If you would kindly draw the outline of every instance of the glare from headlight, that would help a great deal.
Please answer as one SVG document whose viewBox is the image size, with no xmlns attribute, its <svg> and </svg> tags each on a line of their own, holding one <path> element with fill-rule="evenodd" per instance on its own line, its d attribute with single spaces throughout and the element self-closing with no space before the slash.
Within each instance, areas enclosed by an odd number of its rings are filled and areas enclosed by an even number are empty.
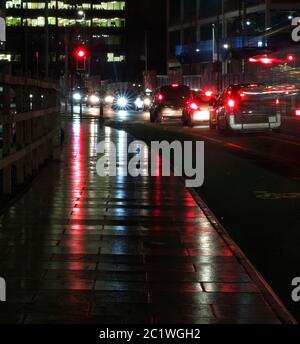
<svg viewBox="0 0 300 344">
<path fill-rule="evenodd" d="M 118 106 L 119 106 L 123 108 L 127 106 L 128 102 L 128 101 L 125 97 L 122 97 L 118 98 L 118 102 L 117 100 Z"/>
<path fill-rule="evenodd" d="M 105 97 L 105 102 L 108 103 L 113 103 L 114 99 L 114 97 L 109 95 Z"/>
<path fill-rule="evenodd" d="M 81 100 L 81 94 L 77 92 L 73 94 L 73 99 L 77 101 Z"/>
<path fill-rule="evenodd" d="M 90 98 L 90 102 L 94 104 L 99 103 L 100 102 L 100 98 L 99 97 L 95 95 L 91 95 Z"/>
<path fill-rule="evenodd" d="M 146 106 L 150 106 L 151 105 L 151 101 L 150 98 L 145 98 L 144 101 L 144 105 Z"/>
<path fill-rule="evenodd" d="M 142 100 L 140 100 L 142 99 L 138 97 L 135 102 L 136 107 L 139 108 L 143 108 L 143 104 L 144 105 Z"/>
</svg>

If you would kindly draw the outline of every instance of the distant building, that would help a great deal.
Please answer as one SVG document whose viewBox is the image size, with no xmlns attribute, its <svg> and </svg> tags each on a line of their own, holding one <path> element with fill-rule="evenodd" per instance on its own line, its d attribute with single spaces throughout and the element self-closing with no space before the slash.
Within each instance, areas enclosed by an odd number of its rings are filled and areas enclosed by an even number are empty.
<svg viewBox="0 0 300 344">
<path fill-rule="evenodd" d="M 288 1 L 278 0 L 216 0 L 212 1 L 202 0 L 167 0 L 168 23 L 167 28 L 167 68 L 170 73 L 176 73 L 180 75 L 199 75 L 206 80 L 210 77 L 216 78 L 216 71 L 222 75 L 239 75 L 247 73 L 247 62 L 252 55 L 267 54 L 280 48 L 294 46 L 291 37 L 291 24 L 292 18 L 300 15 L 300 0 L 292 0 Z"/>
<path fill-rule="evenodd" d="M 69 47 L 69 55 L 71 59 L 75 46 L 85 44 L 89 55 L 88 64 L 88 74 L 101 74 L 104 79 L 111 78 L 116 80 L 119 76 L 120 66 L 126 61 L 125 44 L 126 10 L 126 1 L 93 1 L 89 0 L 77 1 L 70 0 L 36 1 L 12 0 L 5 1 L 6 13 L 7 35 L 8 36 L 6 54 L 0 58 L 10 60 L 20 70 L 29 70 L 33 73 L 45 73 L 45 53 L 49 50 L 49 75 L 57 78 L 64 74 L 65 56 L 65 43 L 67 39 Z M 46 35 L 49 40 L 49 49 L 46 44 Z"/>
</svg>

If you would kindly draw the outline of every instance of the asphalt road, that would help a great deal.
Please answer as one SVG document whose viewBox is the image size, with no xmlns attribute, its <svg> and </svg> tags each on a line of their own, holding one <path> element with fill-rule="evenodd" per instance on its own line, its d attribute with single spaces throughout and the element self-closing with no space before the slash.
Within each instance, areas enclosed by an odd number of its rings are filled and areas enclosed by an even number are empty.
<svg viewBox="0 0 300 344">
<path fill-rule="evenodd" d="M 193 128 L 183 128 L 180 123 L 176 124 L 149 124 L 149 114 L 145 113 L 122 112 L 116 113 L 107 111 L 105 116 L 109 119 L 110 125 L 127 130 L 137 138 L 149 142 L 153 140 L 203 140 L 205 144 L 205 181 L 203 186 L 196 190 L 250 260 L 267 281 L 296 318 L 300 322 L 300 304 L 294 303 L 291 298 L 292 287 L 291 282 L 294 277 L 300 277 L 300 142 L 296 138 L 280 134 L 256 134 L 240 135 L 232 137 L 223 137 L 205 127 Z M 88 109 L 88 116 L 98 116 L 97 109 Z"/>
</svg>

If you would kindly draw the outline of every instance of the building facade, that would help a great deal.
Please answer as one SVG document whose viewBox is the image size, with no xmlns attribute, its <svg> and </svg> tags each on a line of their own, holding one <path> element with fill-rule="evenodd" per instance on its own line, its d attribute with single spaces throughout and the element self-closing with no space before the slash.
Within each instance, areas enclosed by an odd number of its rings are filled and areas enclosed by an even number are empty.
<svg viewBox="0 0 300 344">
<path fill-rule="evenodd" d="M 167 0 L 167 23 L 167 68 L 169 72 L 176 72 L 185 75 L 199 75 L 205 79 L 217 72 L 222 75 L 235 74 L 244 74 L 251 71 L 247 65 L 250 56 L 267 54 L 281 47 L 293 46 L 290 36 L 292 19 L 300 14 L 300 2 L 296 0 L 285 1 L 281 0 L 214 0 L 210 1 L 204 0 Z"/>
<path fill-rule="evenodd" d="M 126 1 L 88 0 L 79 1 L 70 0 L 34 1 L 12 0 L 5 2 L 6 11 L 7 41 L 6 52 L 0 57 L 10 61 L 19 68 L 32 74 L 48 74 L 52 77 L 58 78 L 64 74 L 66 57 L 72 61 L 72 59 L 76 46 L 85 45 L 88 54 L 87 73 L 91 75 L 101 75 L 103 79 L 119 77 L 120 65 L 124 64 L 126 59 L 125 40 L 126 16 Z M 49 73 L 46 66 L 48 65 Z"/>
</svg>

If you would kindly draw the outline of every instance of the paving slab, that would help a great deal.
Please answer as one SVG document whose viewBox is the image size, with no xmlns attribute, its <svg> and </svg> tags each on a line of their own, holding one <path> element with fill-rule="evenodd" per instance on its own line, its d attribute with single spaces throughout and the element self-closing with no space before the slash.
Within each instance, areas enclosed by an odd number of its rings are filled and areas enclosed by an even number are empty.
<svg viewBox="0 0 300 344">
<path fill-rule="evenodd" d="M 173 177 L 98 177 L 95 168 L 98 157 L 96 151 L 97 143 L 103 140 L 115 142 L 119 150 L 118 154 L 119 166 L 125 163 L 125 144 L 134 140 L 124 132 L 100 126 L 97 119 L 81 120 L 76 118 L 66 124 L 67 138 L 60 160 L 48 164 L 24 195 L 4 213 L 0 220 L 0 275 L 6 279 L 8 288 L 6 308 L 7 316 L 0 316 L 0 323 L 52 323 L 155 324 L 164 323 L 177 324 L 272 323 L 292 323 L 293 319 L 262 279 L 258 279 L 255 271 L 233 242 L 229 242 L 216 225 L 215 221 L 193 193 L 186 189 L 180 179 Z"/>
</svg>

